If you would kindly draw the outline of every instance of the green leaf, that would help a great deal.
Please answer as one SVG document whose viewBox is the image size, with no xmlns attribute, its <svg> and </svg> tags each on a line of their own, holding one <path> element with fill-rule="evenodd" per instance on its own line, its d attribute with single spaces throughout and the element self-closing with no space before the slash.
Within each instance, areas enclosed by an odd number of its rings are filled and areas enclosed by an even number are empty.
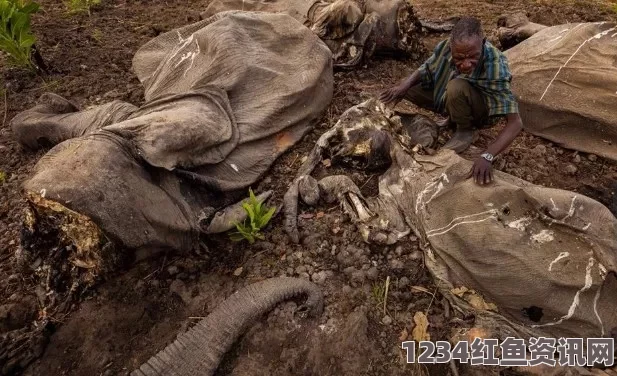
<svg viewBox="0 0 617 376">
<path fill-rule="evenodd" d="M 39 9 L 39 4 L 35 2 L 30 2 L 22 7 L 20 10 L 22 12 L 27 14 L 31 14 L 37 12 Z"/>
<path fill-rule="evenodd" d="M 20 47 L 24 48 L 28 48 L 35 44 L 35 37 L 30 35 L 27 35 L 23 37 L 22 38 L 20 42 Z"/>
<path fill-rule="evenodd" d="M 245 202 L 245 203 L 242 204 L 243 207 L 247 213 L 252 224 L 254 222 L 255 216 L 255 212 L 253 208 L 250 204 Z"/>
<path fill-rule="evenodd" d="M 9 60 L 12 64 L 19 66 L 27 67 L 31 69 L 35 69 L 30 59 L 32 47 L 36 40 L 35 36 L 31 33 L 30 18 L 30 14 L 38 11 L 39 7 L 37 3 L 29 1 L 5 0 L 0 0 L 0 50 L 8 54 Z"/>
<path fill-rule="evenodd" d="M 259 225 L 260 229 L 266 226 L 267 225 L 274 214 L 276 210 L 276 207 L 273 207 L 261 217 L 261 221 Z"/>
<path fill-rule="evenodd" d="M 236 233 L 232 233 L 229 235 L 231 240 L 236 242 L 241 241 L 245 239 L 244 235 L 243 235 L 240 233 L 234 232 Z"/>
</svg>

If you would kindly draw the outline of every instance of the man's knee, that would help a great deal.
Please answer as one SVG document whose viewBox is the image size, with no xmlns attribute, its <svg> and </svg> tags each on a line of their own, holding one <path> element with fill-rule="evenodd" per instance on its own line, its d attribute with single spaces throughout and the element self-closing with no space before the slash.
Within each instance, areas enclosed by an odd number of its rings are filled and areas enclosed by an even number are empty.
<svg viewBox="0 0 617 376">
<path fill-rule="evenodd" d="M 449 81 L 446 88 L 446 97 L 448 100 L 452 100 L 462 97 L 468 97 L 471 89 L 471 84 L 466 80 L 460 78 L 456 78 Z"/>
</svg>

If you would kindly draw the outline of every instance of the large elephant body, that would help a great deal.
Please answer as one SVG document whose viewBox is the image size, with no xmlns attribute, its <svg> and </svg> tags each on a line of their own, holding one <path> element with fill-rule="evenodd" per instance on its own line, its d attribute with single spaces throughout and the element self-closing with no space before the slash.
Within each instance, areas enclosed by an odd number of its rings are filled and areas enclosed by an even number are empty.
<svg viewBox="0 0 617 376">
<path fill-rule="evenodd" d="M 288 14 L 308 27 L 326 43 L 333 53 L 334 65 L 340 67 L 354 67 L 364 62 L 372 56 L 382 54 L 395 54 L 417 59 L 426 52 L 419 38 L 421 25 L 409 3 L 403 0 L 369 0 L 360 2 L 353 0 L 336 0 L 331 2 L 322 0 L 275 0 L 271 1 L 255 0 L 214 0 L 202 14 L 203 18 L 211 17 L 219 12 L 231 10 L 246 10 Z"/>
<path fill-rule="evenodd" d="M 527 25 L 531 34 L 526 40 L 504 52 L 509 62 L 513 77 L 512 89 L 520 104 L 520 113 L 526 130 L 533 134 L 550 140 L 564 147 L 598 155 L 617 161 L 617 117 L 613 114 L 617 100 L 617 24 L 613 22 L 595 22 L 593 23 L 576 23 L 545 27 L 541 25 Z"/>
<path fill-rule="evenodd" d="M 332 56 L 326 45 L 302 24 L 286 14 L 231 11 L 219 13 L 205 20 L 162 34 L 141 47 L 134 56 L 133 68 L 145 88 L 145 104 L 139 108 L 127 103 L 115 102 L 81 111 L 59 96 L 46 94 L 38 105 L 17 115 L 12 121 L 13 130 L 22 144 L 35 148 L 48 143 L 57 144 L 36 164 L 32 176 L 24 182 L 24 190 L 33 210 L 27 218 L 22 245 L 23 253 L 49 256 L 49 243 L 69 252 L 65 258 L 91 275 L 99 274 L 106 263 L 110 244 L 147 254 L 159 249 L 189 250 L 198 246 L 204 223 L 219 207 L 220 197 L 227 192 L 242 192 L 261 177 L 278 157 L 296 143 L 320 118 L 331 101 L 333 89 Z"/>
</svg>

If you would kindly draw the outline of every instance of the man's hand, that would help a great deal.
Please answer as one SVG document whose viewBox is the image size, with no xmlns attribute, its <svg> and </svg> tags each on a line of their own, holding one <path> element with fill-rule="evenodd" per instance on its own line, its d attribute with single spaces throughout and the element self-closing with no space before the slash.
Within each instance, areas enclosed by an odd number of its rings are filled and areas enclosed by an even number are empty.
<svg viewBox="0 0 617 376">
<path fill-rule="evenodd" d="M 395 105 L 401 100 L 403 99 L 405 95 L 409 88 L 406 85 L 406 81 L 400 84 L 386 90 L 381 93 L 379 99 L 386 104 L 392 103 Z"/>
<path fill-rule="evenodd" d="M 494 156 L 496 156 L 512 144 L 512 142 L 521 131 L 523 127 L 522 121 L 518 113 L 506 115 L 507 121 L 506 126 L 498 135 L 494 143 L 493 143 L 487 147 L 486 151 Z M 480 156 L 474 163 L 467 178 L 473 177 L 476 183 L 480 185 L 490 184 L 493 180 L 492 163 Z"/>
<path fill-rule="evenodd" d="M 467 178 L 472 177 L 477 184 L 482 185 L 491 183 L 493 180 L 492 163 L 488 161 L 482 157 L 478 157 L 475 161 L 471 169 Z"/>
<path fill-rule="evenodd" d="M 403 99 L 408 90 L 413 86 L 419 83 L 420 79 L 420 74 L 417 69 L 414 73 L 397 85 L 390 88 L 384 91 L 380 94 L 379 99 L 386 104 L 394 103 L 394 107 L 399 101 Z"/>
</svg>

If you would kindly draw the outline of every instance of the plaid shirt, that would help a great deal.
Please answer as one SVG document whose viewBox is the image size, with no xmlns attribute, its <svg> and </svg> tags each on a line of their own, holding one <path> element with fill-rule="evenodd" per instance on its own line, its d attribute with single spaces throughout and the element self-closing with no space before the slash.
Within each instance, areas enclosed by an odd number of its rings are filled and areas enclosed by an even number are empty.
<svg viewBox="0 0 617 376">
<path fill-rule="evenodd" d="M 500 116 L 512 113 L 518 113 L 518 104 L 511 90 L 510 84 L 512 78 L 506 57 L 488 41 L 484 41 L 482 56 L 475 70 L 470 74 L 458 74 L 452 58 L 449 39 L 445 39 L 437 45 L 432 56 L 419 68 L 421 75 L 421 84 L 424 89 L 433 91 L 434 104 L 439 112 L 444 112 L 447 83 L 454 78 L 460 78 L 468 81 L 483 94 L 489 109 L 489 116 Z"/>
</svg>

